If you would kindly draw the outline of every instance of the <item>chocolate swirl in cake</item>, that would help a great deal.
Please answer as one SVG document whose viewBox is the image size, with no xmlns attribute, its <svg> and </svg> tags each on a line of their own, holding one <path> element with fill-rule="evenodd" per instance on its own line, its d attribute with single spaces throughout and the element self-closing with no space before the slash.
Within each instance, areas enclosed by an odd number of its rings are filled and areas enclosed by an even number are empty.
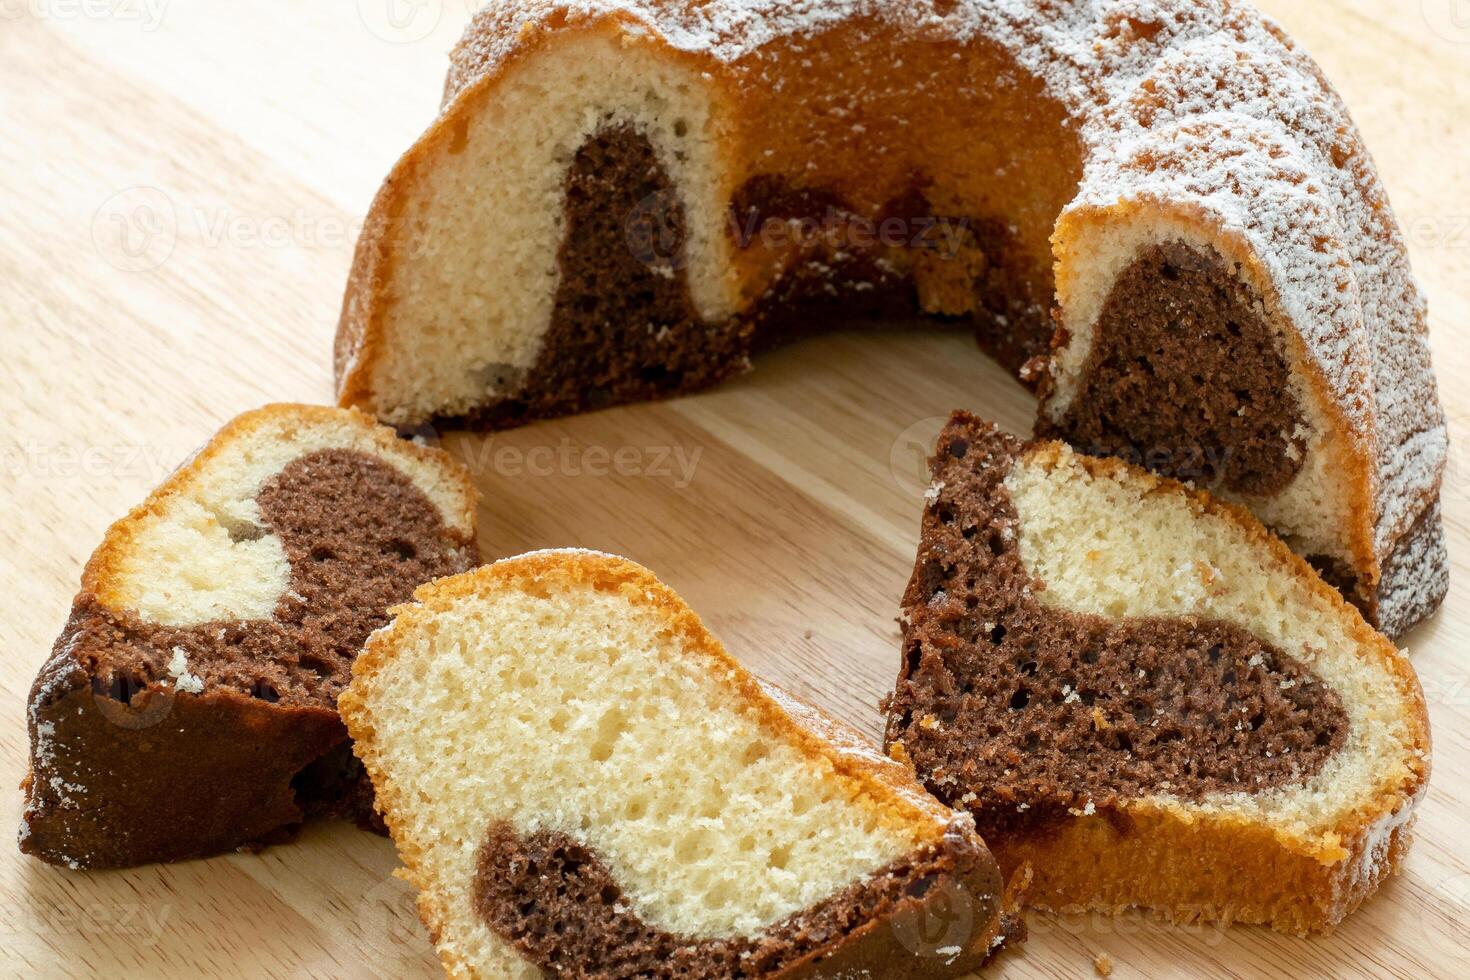
<svg viewBox="0 0 1470 980">
<path fill-rule="evenodd" d="M 873 977 L 922 976 L 925 962 L 955 961 L 962 953 L 977 960 L 990 953 L 990 942 L 973 949 L 1000 898 L 1000 882 L 982 844 L 969 832 L 948 833 L 941 842 L 901 859 L 815 905 L 750 936 L 698 939 L 675 935 L 644 921 L 598 853 L 565 833 L 544 830 L 525 835 L 503 822 L 490 827 L 479 854 L 473 895 L 478 916 L 524 958 L 552 976 L 593 980 L 639 977 L 651 980 L 727 980 L 762 977 L 851 978 L 850 966 L 858 962 Z M 936 893 L 950 894 L 953 900 L 936 932 L 932 903 Z"/>
<path fill-rule="evenodd" d="M 272 841 L 310 815 L 340 815 L 380 829 L 372 810 L 372 789 L 353 755 L 335 706 L 363 640 L 388 620 L 387 610 L 424 582 L 474 566 L 475 545 L 448 532 L 434 503 L 401 471 L 360 451 L 332 449 L 300 455 L 265 483 L 257 497 L 261 524 L 231 529 L 237 539 L 275 534 L 290 564 L 290 583 L 269 619 L 173 627 L 145 621 L 135 613 L 108 608 L 84 593 L 32 690 L 33 785 L 22 849 L 42 857 L 100 867 L 178 859 Z"/>
<path fill-rule="evenodd" d="M 936 796 L 975 814 L 983 834 L 1005 832 L 1089 807 L 1101 810 L 1142 796 L 1165 795 L 1194 801 L 1220 793 L 1253 793 L 1308 781 L 1345 742 L 1349 722 L 1339 696 L 1299 662 L 1234 624 L 1182 618 L 1106 618 L 1044 606 L 1018 549 L 1021 527 L 1004 485 L 1008 467 L 994 464 L 1018 452 L 1011 437 L 954 430 L 943 437 L 933 468 L 939 492 L 925 526 L 918 565 L 905 597 L 904 659 L 896 691 L 889 700 L 888 742 L 899 742 Z"/>
</svg>

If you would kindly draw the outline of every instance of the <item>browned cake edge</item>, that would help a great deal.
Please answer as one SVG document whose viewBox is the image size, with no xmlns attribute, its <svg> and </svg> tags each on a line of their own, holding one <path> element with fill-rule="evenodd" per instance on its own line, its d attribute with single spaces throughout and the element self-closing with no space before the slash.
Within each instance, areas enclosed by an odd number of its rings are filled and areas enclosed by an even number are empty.
<svg viewBox="0 0 1470 980">
<path fill-rule="evenodd" d="M 863 785 L 871 796 L 909 818 L 943 830 L 934 839 L 959 832 L 979 849 L 979 862 L 957 884 L 973 901 L 971 939 L 949 957 L 920 956 L 901 934 L 905 924 L 948 915 L 952 889 L 936 887 L 902 900 L 883 914 L 784 969 L 779 975 L 790 980 L 865 975 L 899 978 L 958 977 L 974 970 L 1009 941 L 1019 941 L 1025 934 L 1005 895 L 1000 874 L 966 815 L 958 818 L 916 783 L 910 770 L 881 754 L 858 731 L 756 678 L 735 661 L 680 597 L 645 569 L 623 558 L 590 552 L 550 550 L 508 559 L 418 588 L 413 603 L 396 608 L 395 623 L 373 635 L 353 668 L 354 682 L 339 700 L 339 709 L 377 791 L 377 803 L 406 867 L 402 875 L 420 891 L 419 914 L 436 943 L 451 913 L 436 904 L 425 867 L 426 845 L 407 835 L 405 814 L 412 806 L 382 767 L 368 700 L 388 696 L 375 691 L 379 673 L 395 656 L 396 635 L 432 618 L 467 597 L 502 588 L 554 589 L 582 585 L 617 593 L 656 612 L 690 655 L 713 661 L 734 686 L 733 693 L 761 718 L 764 725 L 811 757 L 828 760 L 836 772 Z M 450 977 L 467 978 L 482 976 L 472 965 L 441 949 L 440 956 Z"/>
<path fill-rule="evenodd" d="M 478 562 L 474 532 L 477 491 L 465 470 L 442 452 L 405 442 L 358 411 L 299 405 L 270 405 L 235 418 L 126 516 L 113 524 L 88 562 L 70 618 L 32 686 L 27 713 L 31 749 L 20 838 L 21 851 L 70 868 L 114 868 L 201 857 L 237 848 L 254 848 L 288 837 L 307 815 L 351 817 L 376 830 L 369 787 L 346 745 L 346 731 L 329 698 L 295 697 L 283 692 L 212 683 L 199 694 L 174 688 L 156 667 L 138 678 L 100 661 L 100 644 L 120 644 L 125 654 L 133 633 L 218 634 L 222 643 L 235 643 L 250 624 L 216 623 L 175 631 L 144 623 L 119 603 L 114 582 L 140 523 L 197 482 L 207 480 L 212 459 L 227 445 L 281 420 L 362 427 L 378 443 L 430 466 L 447 478 L 463 508 L 454 527 L 442 524 L 445 548 L 463 556 L 458 570 Z"/>
<path fill-rule="evenodd" d="M 1156 493 L 1184 495 L 1199 514 L 1220 517 L 1234 524 L 1251 543 L 1268 551 L 1280 569 L 1350 622 L 1349 634 L 1366 655 L 1380 660 L 1397 680 L 1406 702 L 1413 706 L 1409 726 L 1414 742 L 1411 777 L 1401 785 L 1384 786 L 1368 806 L 1349 814 L 1321 841 L 1297 840 L 1280 828 L 1238 816 L 1202 814 L 1136 801 L 1084 811 L 1008 815 L 1001 826 L 987 829 L 987 840 L 1007 876 L 1027 868 L 1033 876 L 1024 900 L 1030 906 L 1063 914 L 1148 907 L 1174 921 L 1265 924 L 1282 933 L 1305 935 L 1329 932 L 1400 868 L 1407 850 L 1416 809 L 1427 790 L 1430 766 L 1429 720 L 1419 681 L 1410 662 L 1312 569 L 1243 509 L 1165 478 L 1159 478 L 1115 460 L 1077 457 L 1097 478 L 1121 475 L 1148 481 Z M 938 442 L 942 446 L 958 434 L 988 448 L 1006 469 L 1025 452 L 1054 457 L 1065 451 L 1058 443 L 1027 443 L 968 413 L 956 412 Z M 891 714 L 886 742 L 891 756 L 910 762 L 896 714 Z M 923 610 L 907 608 L 906 618 L 920 621 Z M 926 509 L 924 538 L 935 517 Z M 923 569 L 920 561 L 910 594 Z"/>
</svg>

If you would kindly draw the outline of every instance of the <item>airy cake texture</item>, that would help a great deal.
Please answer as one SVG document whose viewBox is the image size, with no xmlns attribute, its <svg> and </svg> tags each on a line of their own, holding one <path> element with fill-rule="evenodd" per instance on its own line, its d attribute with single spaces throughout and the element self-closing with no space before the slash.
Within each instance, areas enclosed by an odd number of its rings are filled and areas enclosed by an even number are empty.
<svg viewBox="0 0 1470 980">
<path fill-rule="evenodd" d="M 823 328 L 871 319 L 966 322 L 987 349 L 1040 386 L 1042 433 L 1202 484 L 1248 507 L 1320 568 L 1382 630 L 1399 635 L 1436 607 L 1447 589 L 1438 492 L 1448 442 L 1425 337 L 1425 308 L 1382 185 L 1348 113 L 1313 61 L 1249 5 L 1225 0 L 836 0 L 796 4 L 767 0 L 509 0 L 483 9 L 454 53 L 442 114 L 399 162 L 371 208 L 345 298 L 335 352 L 340 399 L 399 425 L 435 420 L 490 428 L 701 388 L 747 368 L 752 352 Z M 1148 317 L 1141 333 L 1128 314 L 1141 300 Z"/>
<path fill-rule="evenodd" d="M 334 706 L 362 642 L 418 584 L 475 566 L 474 488 L 465 470 L 443 453 L 407 443 L 354 410 L 277 404 L 237 417 L 108 533 L 88 563 L 68 622 L 32 687 L 28 715 L 31 750 L 20 844 L 26 853 L 75 868 L 117 867 L 200 856 L 276 840 L 312 813 L 372 820 L 371 788 L 353 757 Z"/>
<path fill-rule="evenodd" d="M 1409 827 L 1429 774 L 1429 732 L 1423 696 L 1410 662 L 1245 511 L 1116 461 L 1087 458 L 1054 441 L 1026 444 L 961 412 L 940 436 L 916 569 L 904 599 L 904 662 L 889 709 L 888 744 L 942 801 L 971 811 L 1005 872 L 1029 863 L 1035 874 L 1027 902 L 1051 909 L 1150 907 L 1175 918 L 1261 923 L 1290 934 L 1329 930 L 1396 871 L 1409 844 Z"/>
<path fill-rule="evenodd" d="M 756 680 L 729 657 L 682 601 L 641 567 L 622 559 L 585 552 L 540 552 L 421 587 L 388 627 L 371 637 L 339 704 L 412 882 L 420 889 L 419 909 L 450 975 L 458 977 L 943 977 L 968 973 L 1002 942 L 1000 878 L 970 819 L 942 807 L 863 738 Z M 928 926 L 942 902 L 943 929 Z"/>
</svg>

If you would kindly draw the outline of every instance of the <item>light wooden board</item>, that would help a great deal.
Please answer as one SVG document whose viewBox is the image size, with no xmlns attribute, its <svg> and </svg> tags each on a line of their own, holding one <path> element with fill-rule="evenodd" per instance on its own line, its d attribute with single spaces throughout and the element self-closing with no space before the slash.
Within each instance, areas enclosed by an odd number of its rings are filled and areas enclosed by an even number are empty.
<svg viewBox="0 0 1470 980">
<path fill-rule="evenodd" d="M 447 51 L 467 16 L 469 0 L 339 0 L 335 3 L 0 0 L 0 398 L 5 601 L 0 638 L 0 834 L 15 833 L 26 750 L 23 704 L 31 679 L 63 621 L 83 563 L 105 528 L 229 416 L 270 400 L 330 400 L 329 346 L 357 223 L 384 172 L 435 111 Z M 829 337 L 765 357 L 754 374 L 707 395 L 447 443 L 474 465 L 484 496 L 481 545 L 489 558 L 540 546 L 583 545 L 626 554 L 652 567 L 690 600 L 738 657 L 873 734 L 897 664 L 896 603 L 912 563 L 920 506 L 922 456 L 947 411 L 966 406 L 1024 432 L 1032 409 L 1027 396 L 960 335 Z M 1465 856 L 1470 806 L 1470 549 L 1470 346 L 1463 341 L 1470 297 L 1470 10 L 1463 0 L 1273 0 L 1265 5 L 1317 55 L 1346 96 L 1378 157 L 1432 302 L 1437 365 L 1457 445 L 1444 496 L 1456 578 L 1445 611 L 1407 640 L 1431 701 L 1437 769 L 1405 873 L 1328 940 L 1298 942 L 1255 929 L 1169 928 L 1142 916 L 1032 919 L 1032 941 L 993 973 L 1004 977 L 1090 976 L 1094 954 L 1108 952 L 1119 976 L 1470 976 L 1470 865 Z M 386 842 L 340 825 L 319 825 L 268 853 L 117 873 L 61 873 L 0 844 L 0 975 L 52 977 L 432 977 L 439 975 Z"/>
</svg>

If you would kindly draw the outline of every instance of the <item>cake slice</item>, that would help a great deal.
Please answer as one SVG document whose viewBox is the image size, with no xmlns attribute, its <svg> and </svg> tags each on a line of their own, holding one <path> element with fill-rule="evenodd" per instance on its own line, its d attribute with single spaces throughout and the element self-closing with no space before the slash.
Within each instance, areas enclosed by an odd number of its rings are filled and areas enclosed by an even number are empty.
<svg viewBox="0 0 1470 980">
<path fill-rule="evenodd" d="M 371 818 L 371 787 L 351 753 L 335 704 L 362 642 L 419 583 L 477 565 L 474 488 L 465 470 L 445 454 L 408 443 L 356 411 L 276 404 L 233 420 L 201 451 L 109 531 L 87 565 L 68 622 L 32 688 L 28 712 L 31 757 L 19 840 L 22 851 L 71 868 L 110 868 L 203 856 L 284 837 L 309 814 Z"/>
<path fill-rule="evenodd" d="M 1295 935 L 1329 930 L 1399 868 L 1431 765 L 1424 698 L 1411 664 L 1305 564 L 1242 510 L 1115 461 L 1084 457 L 1050 441 L 1025 444 L 962 412 L 940 436 L 915 572 L 904 597 L 903 666 L 887 711 L 889 754 L 909 761 L 940 800 L 971 812 L 1005 873 L 1028 863 L 1035 873 L 1027 902 L 1053 910 L 1151 908 L 1173 918 L 1258 923 Z"/>
<path fill-rule="evenodd" d="M 754 678 L 730 657 L 678 597 L 639 565 L 588 552 L 540 552 L 422 587 L 389 626 L 369 639 L 340 706 L 412 882 L 420 889 L 419 908 L 448 973 L 454 977 L 701 978 L 760 977 L 949 977 L 969 972 L 1002 942 L 1001 879 L 969 816 L 949 811 L 858 735 Z"/>
</svg>

